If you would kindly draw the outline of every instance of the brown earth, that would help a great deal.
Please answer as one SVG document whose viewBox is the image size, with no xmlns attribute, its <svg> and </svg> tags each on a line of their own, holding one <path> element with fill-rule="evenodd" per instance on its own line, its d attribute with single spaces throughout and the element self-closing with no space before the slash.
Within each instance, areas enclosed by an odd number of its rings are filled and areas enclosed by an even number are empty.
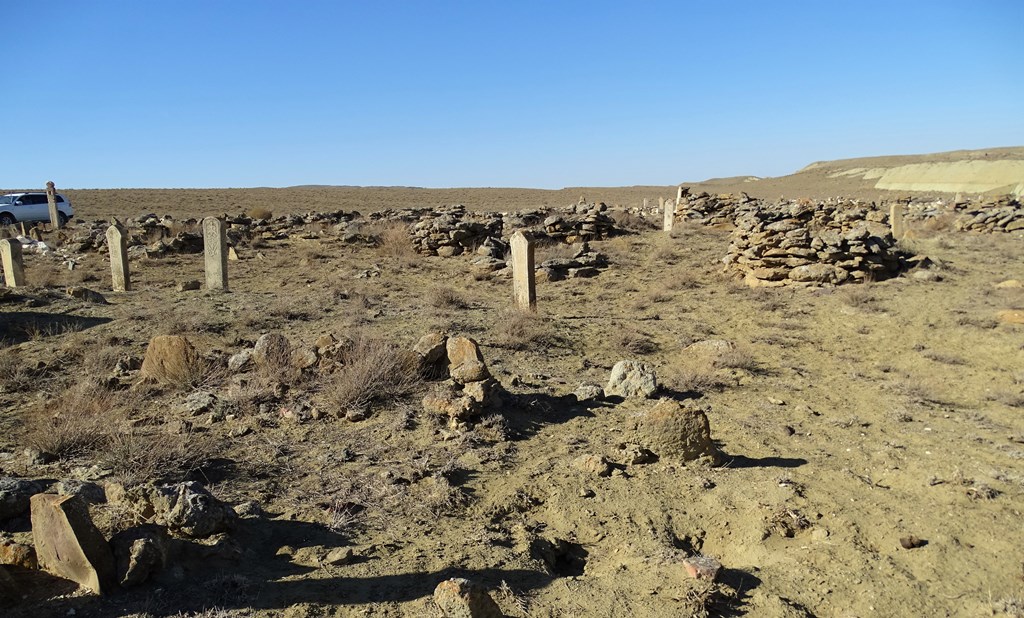
<svg viewBox="0 0 1024 618">
<path fill-rule="evenodd" d="M 999 311 L 1024 309 L 1024 289 L 995 284 L 1023 277 L 1021 236 L 913 229 L 904 247 L 928 255 L 941 266 L 939 282 L 904 277 L 840 289 L 747 289 L 720 274 L 729 239 L 725 230 L 684 226 L 670 236 L 636 222 L 636 233 L 591 244 L 610 257 L 611 267 L 595 278 L 538 283 L 538 316 L 510 312 L 511 280 L 472 277 L 467 258 L 419 257 L 395 245 L 356 247 L 331 237 L 274 241 L 229 263 L 231 293 L 177 292 L 177 282 L 204 278 L 199 254 L 132 261 L 135 292 L 110 293 L 107 261 L 93 253 L 74 272 L 44 255 L 26 255 L 26 296 L 0 303 L 5 339 L 0 355 L 0 473 L 36 479 L 175 480 L 187 471 L 229 504 L 257 500 L 268 515 L 241 521 L 232 535 L 242 559 L 194 561 L 175 577 L 99 599 L 38 585 L 8 615 L 76 616 L 437 616 L 430 594 L 441 580 L 461 576 L 485 585 L 507 616 L 1024 616 L 1024 424 L 1024 326 L 999 321 Z M 186 335 L 202 353 L 241 351 L 266 332 L 282 332 L 297 346 L 309 346 L 322 336 L 374 335 L 408 348 L 434 329 L 464 333 L 480 342 L 489 371 L 515 396 L 494 415 L 468 429 L 450 430 L 418 405 L 424 391 L 371 409 L 367 419 L 352 423 L 330 402 L 335 377 L 281 377 L 291 391 L 264 410 L 220 373 L 177 386 L 140 386 L 98 394 L 88 388 L 126 354 L 140 358 L 154 335 Z M 68 192 L 85 219 L 153 212 L 196 217 L 265 205 L 276 213 L 462 203 L 495 211 L 588 199 L 624 204 L 674 195 L 674 187 L 546 191 L 377 189 L 335 188 Z M 577 403 L 571 394 L 582 381 L 604 386 L 614 362 L 632 358 L 655 365 L 664 395 L 709 406 L 710 427 L 725 463 L 626 463 L 639 416 L 653 408 L 657 400 Z M 58 407 L 62 415 L 95 415 L 121 436 L 176 441 L 203 454 L 198 468 L 151 470 L 125 465 L 124 449 L 82 450 L 52 464 L 29 465 L 20 452 Z M 193 418 L 178 409 L 184 396 L 205 388 L 239 404 L 232 419 Z M 700 552 L 724 564 L 716 584 L 688 577 L 682 560 Z M 110 305 L 89 304 L 62 294 L 72 283 L 103 291 Z M 571 463 L 589 453 L 612 462 L 609 476 L 591 475 Z M 93 515 L 108 534 L 124 525 L 112 507 L 97 505 Z M 302 422 L 280 413 L 300 399 L 325 415 Z M 333 566 L 322 559 L 334 547 L 351 547 L 354 560 Z M 899 539 L 912 535 L 927 543 L 905 550 Z M 567 249 L 541 248 L 538 262 Z M 20 528 L 8 536 L 30 542 L 32 533 Z"/>
</svg>

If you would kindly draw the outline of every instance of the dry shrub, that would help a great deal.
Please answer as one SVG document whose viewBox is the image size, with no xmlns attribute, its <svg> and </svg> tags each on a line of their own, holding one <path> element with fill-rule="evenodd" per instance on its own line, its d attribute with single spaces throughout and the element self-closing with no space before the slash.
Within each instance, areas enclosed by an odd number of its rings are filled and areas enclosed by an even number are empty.
<svg viewBox="0 0 1024 618">
<path fill-rule="evenodd" d="M 883 309 L 878 303 L 878 299 L 873 290 L 868 286 L 863 284 L 859 285 L 854 284 L 843 287 L 837 294 L 840 301 L 849 306 L 869 311 L 880 311 Z"/>
<path fill-rule="evenodd" d="M 578 249 L 573 245 L 558 241 L 542 239 L 538 239 L 535 251 L 535 262 L 539 264 L 552 259 L 572 259 Z"/>
<path fill-rule="evenodd" d="M 713 390 L 720 390 L 730 385 L 730 381 L 724 378 L 711 360 L 706 358 L 689 360 L 671 365 L 663 372 L 663 380 L 666 386 L 678 392 L 687 393 L 701 393 Z"/>
<path fill-rule="evenodd" d="M 213 457 L 215 444 L 208 434 L 191 432 L 177 433 L 161 428 L 127 427 L 122 431 L 113 432 L 105 443 L 100 460 L 101 464 L 108 468 L 127 486 L 139 484 L 149 481 L 176 482 Z"/>
<path fill-rule="evenodd" d="M 42 376 L 42 372 L 38 370 L 21 357 L 17 350 L 9 350 L 0 355 L 0 392 L 14 393 L 31 390 L 35 386 L 38 379 Z"/>
<path fill-rule="evenodd" d="M 384 404 L 397 400 L 414 392 L 421 385 L 418 356 L 409 351 L 403 350 L 391 343 L 365 334 L 359 334 L 350 346 L 343 351 L 340 359 L 342 364 L 325 389 L 325 394 L 329 402 L 342 412 L 348 409 L 363 409 L 373 404 Z"/>
<path fill-rule="evenodd" d="M 426 294 L 426 303 L 430 306 L 439 309 L 465 309 L 469 307 L 469 304 L 464 297 L 455 290 L 449 287 L 442 286 L 429 289 Z"/>
<path fill-rule="evenodd" d="M 655 353 L 659 348 L 658 344 L 646 334 L 634 329 L 625 329 L 617 334 L 614 340 L 617 347 L 628 355 L 645 355 Z"/>
<path fill-rule="evenodd" d="M 254 207 L 245 212 L 247 217 L 256 220 L 269 220 L 273 218 L 273 214 L 270 209 L 263 207 Z"/>
<path fill-rule="evenodd" d="M 368 227 L 368 233 L 376 240 L 378 252 L 382 255 L 395 260 L 399 266 L 412 267 L 418 265 L 419 257 L 409 233 L 409 226 L 401 222 L 380 222 Z"/>
<path fill-rule="evenodd" d="M 61 458 L 67 458 L 94 451 L 103 447 L 108 443 L 112 434 L 128 415 L 128 408 L 123 394 L 113 392 L 92 381 L 83 381 L 73 385 L 60 394 L 56 399 L 31 409 L 25 419 L 25 440 L 28 445 Z"/>
<path fill-rule="evenodd" d="M 660 229 L 661 225 L 661 219 L 650 219 L 628 211 L 622 210 L 611 212 L 611 217 L 615 222 L 616 227 L 636 232 L 640 232 Z"/>
<path fill-rule="evenodd" d="M 549 347 L 554 346 L 558 341 L 557 333 L 548 321 L 535 313 L 521 310 L 508 310 L 499 314 L 496 324 L 490 330 L 491 338 L 495 345 L 515 350 L 523 350 L 528 348 Z"/>
</svg>

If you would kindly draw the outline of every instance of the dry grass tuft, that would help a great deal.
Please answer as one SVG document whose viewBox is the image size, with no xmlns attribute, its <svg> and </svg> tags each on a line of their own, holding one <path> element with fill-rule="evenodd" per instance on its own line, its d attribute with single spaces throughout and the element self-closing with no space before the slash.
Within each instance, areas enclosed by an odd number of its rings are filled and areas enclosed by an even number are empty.
<svg viewBox="0 0 1024 618">
<path fill-rule="evenodd" d="M 616 335 L 614 341 L 616 346 L 628 355 L 646 355 L 656 353 L 660 346 L 646 334 L 634 329 L 626 329 Z"/>
<path fill-rule="evenodd" d="M 535 313 L 521 310 L 508 310 L 500 314 L 494 326 L 489 331 L 490 337 L 494 345 L 514 350 L 524 350 L 530 348 L 543 348 L 553 346 L 558 343 L 558 337 L 556 331 L 548 321 Z"/>
<path fill-rule="evenodd" d="M 73 385 L 51 401 L 31 409 L 25 418 L 25 442 L 31 446 L 60 458 L 68 458 L 97 450 L 108 443 L 112 434 L 129 415 L 124 395 L 113 392 L 91 381 L 87 380 Z"/>
<path fill-rule="evenodd" d="M 416 251 L 409 233 L 408 224 L 397 222 L 380 222 L 367 227 L 367 233 L 377 241 L 377 251 L 383 256 L 395 260 L 400 267 L 413 268 L 419 267 L 420 256 Z"/>
<path fill-rule="evenodd" d="M 465 309 L 470 307 L 469 302 L 453 288 L 443 286 L 441 287 L 434 287 L 427 291 L 425 301 L 430 306 L 439 309 Z"/>
<path fill-rule="evenodd" d="M 341 366 L 325 388 L 325 398 L 341 413 L 350 409 L 364 409 L 374 404 L 383 404 L 400 399 L 416 391 L 421 384 L 418 357 L 412 352 L 400 349 L 389 342 L 361 333 L 341 355 Z"/>
<path fill-rule="evenodd" d="M 273 218 L 273 214 L 270 209 L 263 207 L 256 207 L 248 210 L 245 214 L 250 218 L 256 220 L 269 220 Z"/>
<path fill-rule="evenodd" d="M 157 479 L 164 482 L 174 482 L 187 475 L 214 456 L 216 445 L 207 433 L 194 433 L 190 431 L 176 433 L 162 429 L 129 427 L 121 431 L 113 432 L 105 442 L 100 458 L 101 464 L 110 469 L 126 487 Z"/>
</svg>

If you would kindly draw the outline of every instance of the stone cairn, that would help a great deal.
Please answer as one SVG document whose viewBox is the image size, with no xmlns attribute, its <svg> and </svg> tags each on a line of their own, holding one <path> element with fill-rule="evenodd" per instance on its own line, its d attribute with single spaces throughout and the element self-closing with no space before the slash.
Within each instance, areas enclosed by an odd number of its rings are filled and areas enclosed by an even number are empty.
<svg viewBox="0 0 1024 618">
<path fill-rule="evenodd" d="M 500 240 L 503 226 L 501 215 L 469 215 L 462 204 L 437 209 L 428 215 L 421 217 L 419 221 L 412 225 L 410 232 L 415 249 L 419 254 L 446 257 L 451 257 L 473 252 L 476 247 L 488 246 L 487 255 L 492 255 L 491 247 L 498 247 L 494 242 L 495 238 Z"/>
<path fill-rule="evenodd" d="M 899 273 L 907 265 L 896 250 L 895 241 L 886 222 L 886 214 L 870 206 L 856 202 L 833 201 L 821 203 L 785 202 L 760 208 L 738 216 L 725 262 L 727 271 L 742 275 L 745 282 L 752 287 L 767 286 L 839 284 L 885 278 Z"/>
</svg>

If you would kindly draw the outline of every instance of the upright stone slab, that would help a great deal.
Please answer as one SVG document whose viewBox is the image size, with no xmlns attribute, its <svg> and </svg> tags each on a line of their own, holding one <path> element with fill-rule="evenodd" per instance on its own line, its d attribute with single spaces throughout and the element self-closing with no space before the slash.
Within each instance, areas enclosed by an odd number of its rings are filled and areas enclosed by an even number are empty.
<svg viewBox="0 0 1024 618">
<path fill-rule="evenodd" d="M 226 236 L 226 224 L 221 220 L 214 217 L 208 217 L 203 220 L 204 251 L 205 257 L 206 287 L 210 290 L 228 290 L 227 266 L 228 256 Z"/>
<path fill-rule="evenodd" d="M 677 191 L 676 204 L 679 204 L 682 200 L 684 187 L 682 185 L 678 186 Z"/>
<path fill-rule="evenodd" d="M 648 198 L 644 198 L 643 201 L 643 210 L 644 208 L 645 212 L 648 207 Z"/>
<path fill-rule="evenodd" d="M 106 232 L 106 239 L 109 250 L 112 276 L 112 289 L 116 292 L 131 291 L 131 285 L 127 250 L 126 233 L 124 229 L 117 225 L 111 225 Z"/>
<path fill-rule="evenodd" d="M 514 296 L 518 308 L 532 311 L 536 311 L 536 294 L 534 262 L 534 245 L 522 232 L 518 231 L 512 235 L 510 242 L 512 258 Z"/>
<path fill-rule="evenodd" d="M 663 197 L 659 197 L 659 211 L 663 210 L 665 205 L 665 200 Z"/>
<path fill-rule="evenodd" d="M 905 233 L 903 205 L 895 202 L 890 205 L 890 223 L 891 233 L 894 239 L 898 241 L 902 239 Z"/>
<path fill-rule="evenodd" d="M 3 268 L 6 286 L 10 288 L 25 286 L 25 280 L 22 253 L 22 244 L 16 239 L 4 239 L 0 241 L 0 259 L 2 259 Z"/>
<path fill-rule="evenodd" d="M 92 522 L 85 501 L 79 496 L 60 496 L 53 494 L 36 494 L 31 499 L 31 523 L 37 558 L 42 569 L 55 575 L 69 579 L 98 594 L 109 593 L 116 585 L 115 564 L 111 548 L 101 533 Z"/>
<path fill-rule="evenodd" d="M 46 192 L 47 196 L 51 229 L 60 229 L 61 225 L 56 203 L 56 192 L 54 183 L 52 181 L 48 181 L 46 187 Z"/>
<path fill-rule="evenodd" d="M 670 232 L 672 231 L 674 224 L 676 204 L 673 201 L 669 200 L 665 201 L 664 208 L 663 231 Z"/>
</svg>

